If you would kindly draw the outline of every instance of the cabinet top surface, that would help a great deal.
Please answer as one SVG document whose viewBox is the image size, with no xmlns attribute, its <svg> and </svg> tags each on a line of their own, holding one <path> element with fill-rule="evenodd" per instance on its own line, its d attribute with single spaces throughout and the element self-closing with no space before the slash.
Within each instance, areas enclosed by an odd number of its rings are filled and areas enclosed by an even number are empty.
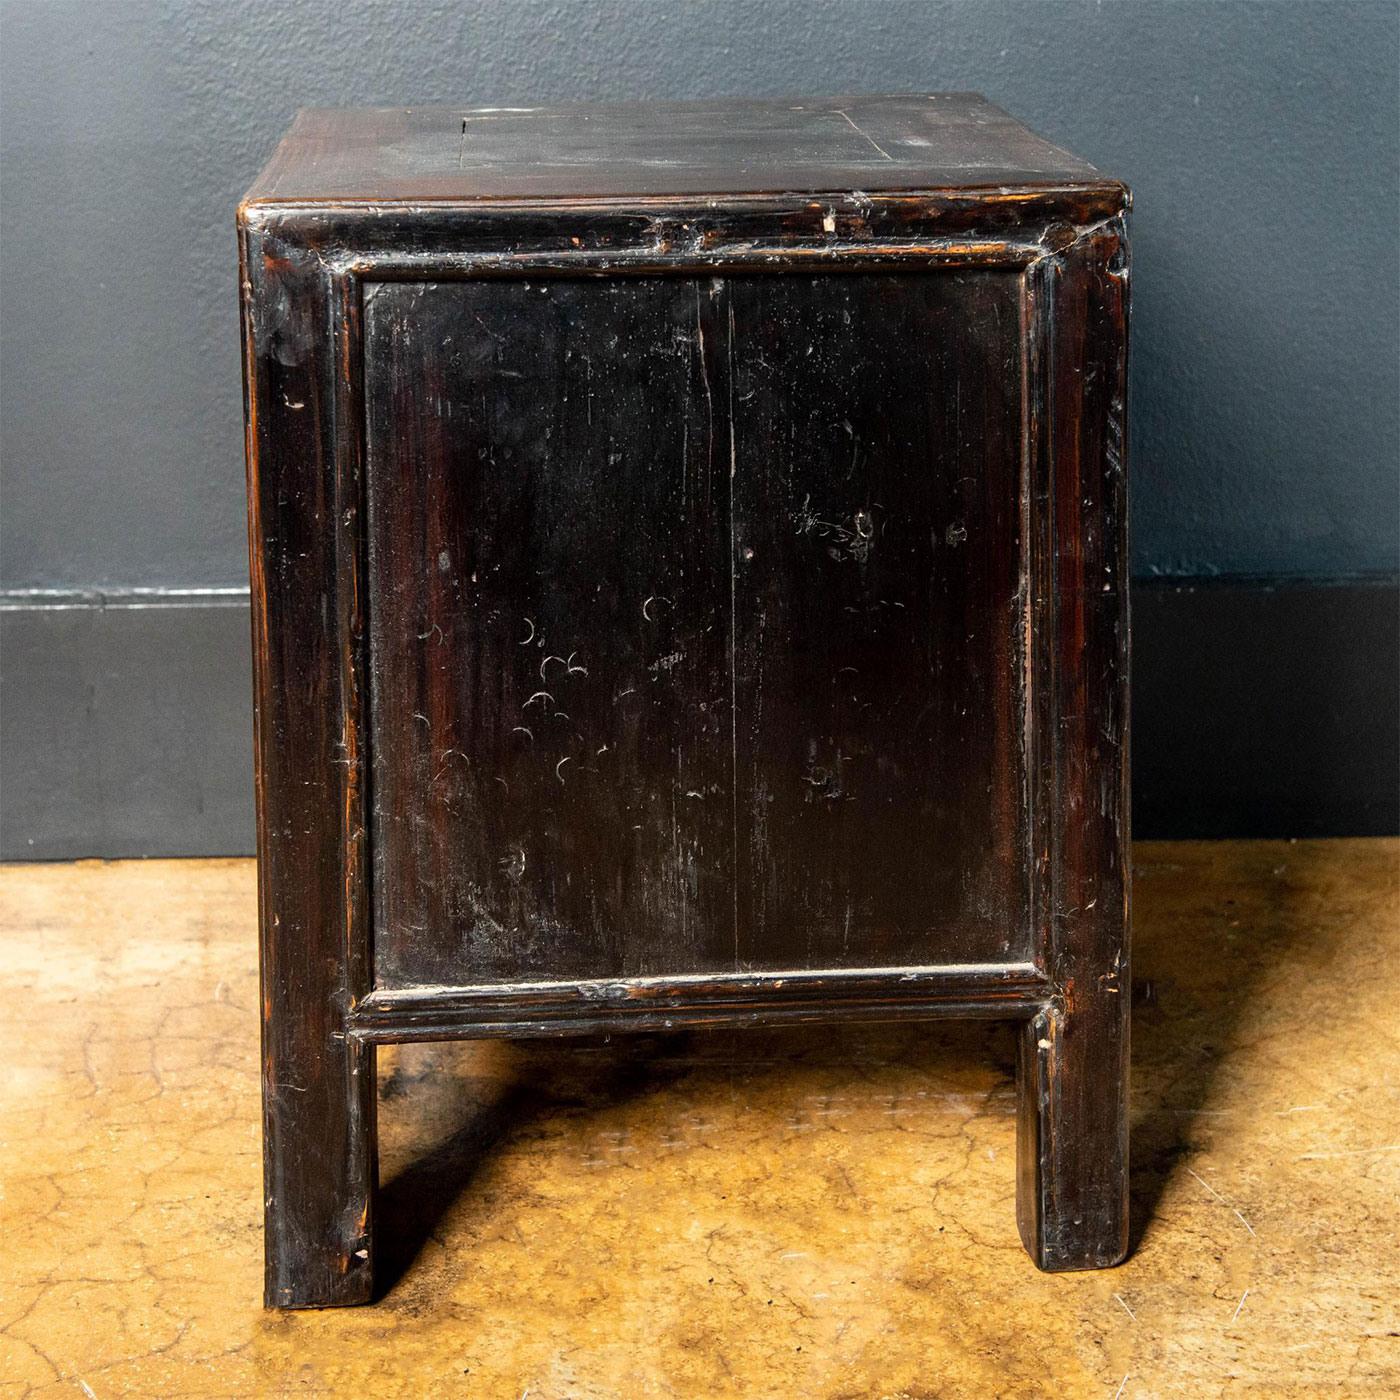
<svg viewBox="0 0 1400 1400">
<path fill-rule="evenodd" d="M 962 191 L 1116 186 L 1089 165 L 1041 138 L 977 94 L 923 94 L 532 107 L 432 107 L 302 110 L 247 198 L 275 204 L 501 200 L 570 200 L 915 191 Z"/>
</svg>

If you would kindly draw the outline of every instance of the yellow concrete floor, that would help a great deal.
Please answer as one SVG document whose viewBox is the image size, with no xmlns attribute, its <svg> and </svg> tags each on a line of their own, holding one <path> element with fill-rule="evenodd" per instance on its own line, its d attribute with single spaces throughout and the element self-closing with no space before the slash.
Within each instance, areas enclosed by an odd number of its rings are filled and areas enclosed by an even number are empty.
<svg viewBox="0 0 1400 1400">
<path fill-rule="evenodd" d="M 370 1308 L 285 1315 L 262 1312 L 254 875 L 250 862 L 159 862 L 0 868 L 0 1020 L 7 1042 L 0 1077 L 0 1394 L 17 1397 L 356 1396 L 599 1400 L 603 1397 L 1056 1397 L 1375 1396 L 1400 1394 L 1400 1036 L 1400 841 L 1140 845 L 1136 853 L 1135 977 L 1145 986 L 1134 1023 L 1134 1255 L 1117 1271 L 1041 1276 L 1019 1249 L 1013 1219 L 1013 1086 L 1008 1028 L 973 1024 L 701 1035 L 572 1047 L 483 1044 L 388 1050 L 381 1058 L 383 1300 Z"/>
</svg>

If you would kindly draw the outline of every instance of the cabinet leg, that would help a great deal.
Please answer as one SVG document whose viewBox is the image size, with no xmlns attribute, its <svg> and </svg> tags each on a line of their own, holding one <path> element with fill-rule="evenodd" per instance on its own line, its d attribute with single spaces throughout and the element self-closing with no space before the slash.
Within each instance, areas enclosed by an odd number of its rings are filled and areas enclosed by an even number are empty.
<svg viewBox="0 0 1400 1400">
<path fill-rule="evenodd" d="M 1052 1009 L 1041 1013 L 1022 1026 L 1018 1054 L 1017 1220 L 1022 1241 L 1038 1267 L 1051 1272 L 1109 1267 L 1123 1260 L 1128 1250 L 1127 1090 L 1128 1036 L 1125 1012 L 1115 996 L 1083 1010 Z"/>
<path fill-rule="evenodd" d="M 373 1286 L 372 1207 L 377 1174 L 374 1047 L 359 1045 L 337 1030 L 318 1045 L 307 1045 L 310 1016 L 283 1025 L 275 1015 L 266 1026 L 264 1052 L 265 1304 L 273 1308 L 317 1308 L 370 1302 Z"/>
</svg>

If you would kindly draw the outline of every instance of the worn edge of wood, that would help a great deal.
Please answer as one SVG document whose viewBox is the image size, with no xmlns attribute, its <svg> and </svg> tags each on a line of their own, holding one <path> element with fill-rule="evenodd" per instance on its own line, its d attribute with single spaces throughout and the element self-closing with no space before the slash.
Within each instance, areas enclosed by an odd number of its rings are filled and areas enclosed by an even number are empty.
<svg viewBox="0 0 1400 1400">
<path fill-rule="evenodd" d="M 348 1014 L 349 1034 L 368 1043 L 668 1029 L 689 1026 L 750 1026 L 853 1017 L 869 1020 L 945 1017 L 1019 1018 L 1036 1015 L 1055 999 L 1057 989 L 1030 963 L 855 970 L 833 973 L 791 972 L 687 975 L 648 979 L 600 979 L 454 987 L 430 986 L 373 991 Z"/>
<path fill-rule="evenodd" d="M 361 728 L 363 685 L 358 552 L 359 432 L 354 429 L 355 377 L 350 366 L 358 304 L 344 301 L 345 283 L 300 247 L 239 216 L 245 378 L 254 672 L 255 766 L 260 907 L 266 1306 L 295 1307 L 344 1305 L 368 1301 L 372 1290 L 372 1210 L 375 1158 L 374 1049 L 345 1036 L 345 1011 L 367 987 L 371 946 L 366 899 Z M 329 518 L 316 551 L 290 556 L 280 539 L 288 530 L 311 529 L 322 511 Z M 319 506 L 311 519 L 290 513 L 293 497 Z M 288 729 L 301 730 L 302 749 L 292 754 L 284 740 Z M 283 675 L 294 659 L 305 679 L 294 685 Z M 349 443 L 336 427 L 350 423 Z"/>
<path fill-rule="evenodd" d="M 495 219 L 515 213 L 533 216 L 610 213 L 655 216 L 731 217 L 744 214 L 780 215 L 805 211 L 818 215 L 904 211 L 935 218 L 963 211 L 1014 210 L 1035 218 L 1072 208 L 1105 218 L 1132 206 L 1132 190 L 1122 181 L 1104 176 L 1100 179 L 1023 184 L 937 185 L 918 183 L 872 191 L 855 191 L 849 186 L 711 193 L 561 195 L 544 193 L 499 195 L 425 194 L 387 198 L 339 194 L 290 196 L 267 193 L 251 186 L 240 202 L 240 214 L 296 215 L 299 211 L 319 219 L 341 213 L 350 218 L 457 211 Z"/>
<path fill-rule="evenodd" d="M 1039 530 L 1035 675 L 1041 687 L 1033 733 L 1038 750 L 1033 770 L 1045 789 L 1040 800 L 1043 921 L 1036 931 L 1037 962 L 1062 993 L 1020 1028 L 1018 1048 L 1017 1223 L 1024 1245 L 1040 1269 L 1058 1271 L 1112 1267 L 1128 1255 L 1128 1133 L 1131 855 L 1128 692 L 1130 663 L 1127 552 L 1126 417 L 1130 258 L 1123 215 L 1081 230 L 1074 242 L 1034 265 L 1028 287 L 1041 329 L 1031 342 L 1046 359 L 1036 384 L 1045 398 L 1034 416 L 1042 429 L 1036 445 Z M 1092 803 L 1090 774 L 1103 770 L 1116 776 Z M 1086 533 L 1080 523 L 1097 501 L 1104 530 Z M 1108 751 L 1097 767 L 1088 761 L 1096 747 Z"/>
<path fill-rule="evenodd" d="M 961 261 L 1025 263 L 1070 245 L 1089 227 L 1119 217 L 1132 203 L 1127 187 L 1112 181 L 1100 187 L 1067 187 L 1057 190 L 928 191 L 875 195 L 856 192 L 706 199 L 694 197 L 623 201 L 612 198 L 522 201 L 293 201 L 247 199 L 238 207 L 238 225 L 307 253 L 332 275 L 378 263 L 402 264 L 402 276 L 422 277 L 435 262 L 469 252 L 484 259 L 493 253 L 509 272 L 523 276 L 536 262 L 590 255 L 608 259 L 598 270 L 612 271 L 612 259 L 634 261 L 647 269 L 695 271 L 748 259 L 756 262 L 791 257 L 796 267 L 821 262 L 917 257 L 922 253 Z M 405 259 L 405 245 L 417 250 Z"/>
</svg>

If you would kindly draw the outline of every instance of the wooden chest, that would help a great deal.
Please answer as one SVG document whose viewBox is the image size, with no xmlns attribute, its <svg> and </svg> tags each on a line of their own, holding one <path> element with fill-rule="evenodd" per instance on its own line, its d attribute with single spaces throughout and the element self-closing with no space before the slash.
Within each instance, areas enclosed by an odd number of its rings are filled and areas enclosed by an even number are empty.
<svg viewBox="0 0 1400 1400">
<path fill-rule="evenodd" d="M 1127 315 L 1126 191 L 973 95 L 549 108 L 303 112 L 240 209 L 255 652 L 264 1016 L 267 1302 L 308 1307 L 368 1300 L 372 1285 L 376 1043 L 860 1017 L 992 1016 L 1021 1019 L 1018 1220 L 1027 1249 L 1047 1270 L 1111 1265 L 1125 1253 L 1128 970 L 1127 619 L 1123 441 Z"/>
</svg>

